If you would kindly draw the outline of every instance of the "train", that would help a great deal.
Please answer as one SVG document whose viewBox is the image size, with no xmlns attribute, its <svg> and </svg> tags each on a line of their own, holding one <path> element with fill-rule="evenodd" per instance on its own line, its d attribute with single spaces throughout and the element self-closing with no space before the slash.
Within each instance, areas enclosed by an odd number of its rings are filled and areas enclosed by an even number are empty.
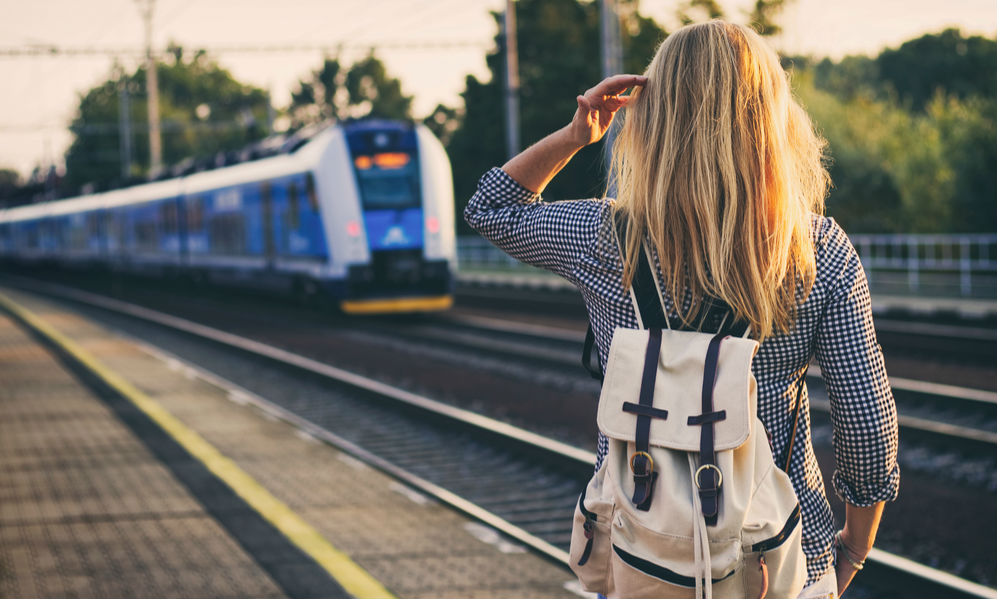
<svg viewBox="0 0 1000 600">
<path fill-rule="evenodd" d="M 72 268 L 99 268 L 158 277 L 179 276 L 201 281 L 260 289 L 302 297 L 326 297 L 350 314 L 441 311 L 452 306 L 456 259 L 453 192 L 450 162 L 438 138 L 421 124 L 373 119 L 327 125 L 308 136 L 298 136 L 273 155 L 99 193 L 0 210 L 0 261 L 22 265 L 55 265 Z"/>
</svg>

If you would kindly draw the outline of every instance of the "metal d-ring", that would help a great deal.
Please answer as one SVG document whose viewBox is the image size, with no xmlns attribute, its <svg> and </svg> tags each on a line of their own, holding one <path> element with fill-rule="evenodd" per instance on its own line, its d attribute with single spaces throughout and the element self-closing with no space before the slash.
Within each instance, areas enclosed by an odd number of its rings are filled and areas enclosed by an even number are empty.
<svg viewBox="0 0 1000 600">
<path fill-rule="evenodd" d="M 701 489 L 699 481 L 700 474 L 703 470 L 707 469 L 711 469 L 715 471 L 717 477 L 716 488 L 720 487 L 723 480 L 723 476 L 721 470 L 715 465 L 710 463 L 702 465 L 695 471 L 694 478 L 697 487 Z"/>
</svg>

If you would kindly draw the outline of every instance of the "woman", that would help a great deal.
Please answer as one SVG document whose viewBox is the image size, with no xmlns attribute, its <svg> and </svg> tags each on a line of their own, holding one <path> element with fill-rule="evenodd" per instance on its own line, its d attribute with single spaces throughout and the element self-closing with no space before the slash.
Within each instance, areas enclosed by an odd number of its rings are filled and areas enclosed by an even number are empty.
<svg viewBox="0 0 1000 600">
<path fill-rule="evenodd" d="M 799 378 L 813 357 L 818 360 L 829 392 L 837 467 L 831 478 L 836 492 L 846 503 L 845 527 L 838 534 L 811 442 L 808 399 L 803 397 L 789 474 L 801 503 L 808 578 L 802 597 L 830 597 L 842 594 L 872 547 L 884 502 L 896 498 L 899 482 L 896 412 L 872 322 L 869 293 L 861 263 L 845 233 L 831 218 L 821 217 L 829 179 L 821 163 L 824 142 L 814 133 L 811 122 L 792 97 L 777 56 L 758 35 L 745 27 L 715 21 L 683 28 L 669 36 L 656 53 L 644 76 L 622 75 L 608 78 L 577 98 L 577 109 L 570 123 L 483 177 L 464 214 L 468 223 L 490 241 L 522 261 L 554 271 L 580 287 L 604 366 L 615 327 L 638 327 L 626 289 L 644 239 L 660 272 L 665 305 L 672 321 L 691 328 L 706 297 L 722 299 L 739 318 L 751 324 L 753 336 L 762 342 L 751 367 L 758 383 L 759 417 L 773 437 L 773 449 L 785 448 L 790 437 Z M 625 108 L 624 124 L 613 149 L 612 181 L 617 182 L 616 198 L 543 203 L 539 193 L 581 147 L 601 140 L 618 110 Z M 612 225 L 616 211 L 629 217 L 623 261 L 617 248 Z M 598 443 L 598 465 L 607 451 L 607 439 Z"/>
</svg>

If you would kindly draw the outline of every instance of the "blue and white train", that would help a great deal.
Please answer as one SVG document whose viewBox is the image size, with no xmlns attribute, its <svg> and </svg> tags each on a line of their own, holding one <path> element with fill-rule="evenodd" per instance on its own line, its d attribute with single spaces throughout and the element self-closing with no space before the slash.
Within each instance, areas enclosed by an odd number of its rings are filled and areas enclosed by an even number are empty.
<svg viewBox="0 0 1000 600">
<path fill-rule="evenodd" d="M 182 274 L 201 279 L 304 295 L 325 294 L 336 299 L 346 313 L 432 311 L 450 308 L 456 257 L 451 165 L 438 139 L 424 126 L 392 121 L 370 120 L 336 125 L 323 130 L 293 152 L 147 184 L 58 201 L 0 210 L 0 259 L 21 263 L 92 267 L 156 275 Z"/>
</svg>

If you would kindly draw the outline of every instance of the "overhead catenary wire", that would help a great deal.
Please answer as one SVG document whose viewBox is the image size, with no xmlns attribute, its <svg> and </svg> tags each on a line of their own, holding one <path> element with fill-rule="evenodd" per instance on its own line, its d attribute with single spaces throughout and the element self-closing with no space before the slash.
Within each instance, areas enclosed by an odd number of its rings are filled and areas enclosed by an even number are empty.
<svg viewBox="0 0 1000 600">
<path fill-rule="evenodd" d="M 366 50 L 372 48 L 398 50 L 442 51 L 463 48 L 477 48 L 487 50 L 495 47 L 494 40 L 412 40 L 406 41 L 396 40 L 394 41 L 375 41 L 319 44 L 311 43 L 297 43 L 262 45 L 229 45 L 198 47 L 197 51 L 204 51 L 210 55 L 229 54 L 253 54 L 315 52 L 335 53 L 341 50 Z M 145 49 L 137 47 L 100 47 L 62 46 L 46 44 L 33 44 L 22 46 L 12 46 L 0 47 L 0 58 L 59 58 L 90 57 L 145 58 Z M 154 50 L 154 56 L 161 58 L 173 55 L 166 49 Z"/>
</svg>

